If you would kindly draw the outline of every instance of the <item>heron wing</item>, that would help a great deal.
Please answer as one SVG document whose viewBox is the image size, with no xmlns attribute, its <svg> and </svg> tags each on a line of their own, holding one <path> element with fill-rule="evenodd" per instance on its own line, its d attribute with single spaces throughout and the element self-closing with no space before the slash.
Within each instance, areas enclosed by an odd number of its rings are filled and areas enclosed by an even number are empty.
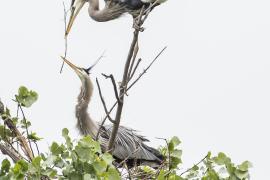
<svg viewBox="0 0 270 180">
<path fill-rule="evenodd" d="M 148 139 L 141 135 L 138 135 L 135 130 L 121 126 L 120 126 L 118 130 L 118 133 L 115 142 L 114 150 L 113 155 L 118 158 L 123 160 L 124 159 L 134 159 L 150 161 L 161 161 L 161 156 L 159 152 L 157 150 L 146 145 L 144 142 L 149 141 Z M 112 126 L 110 125 L 106 125 L 105 124 L 104 129 L 106 132 L 106 138 L 108 138 L 112 131 Z"/>
</svg>

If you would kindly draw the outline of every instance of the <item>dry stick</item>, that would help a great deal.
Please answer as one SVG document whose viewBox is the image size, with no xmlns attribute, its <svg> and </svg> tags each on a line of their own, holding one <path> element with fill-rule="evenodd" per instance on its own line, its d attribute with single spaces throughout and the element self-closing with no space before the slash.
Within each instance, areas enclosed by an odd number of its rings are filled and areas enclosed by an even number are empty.
<svg viewBox="0 0 270 180">
<path fill-rule="evenodd" d="M 127 89 L 128 90 L 134 86 L 137 82 L 137 81 L 141 80 L 140 79 L 148 70 L 158 58 L 166 49 L 167 47 L 166 45 L 158 54 L 152 61 L 144 71 L 135 79 L 133 83 L 131 83 Z"/>
<path fill-rule="evenodd" d="M 22 149 L 26 155 L 29 158 L 30 162 L 33 158 L 33 155 L 31 149 L 29 147 L 27 142 L 25 138 L 20 132 L 17 128 L 13 123 L 11 119 L 9 118 L 5 118 L 7 119 L 3 119 L 5 123 L 8 127 L 16 136 L 20 142 L 21 144 Z"/>
<path fill-rule="evenodd" d="M 65 28 L 63 29 L 65 29 L 65 33 L 66 33 L 67 27 L 67 17 L 66 19 L 67 15 L 67 12 L 65 7 L 65 3 L 63 1 L 64 13 L 64 24 Z M 64 57 L 66 60 L 68 46 L 67 37 L 68 36 L 64 36 L 65 38 L 64 37 L 65 41 L 65 48 Z M 61 66 L 60 73 L 62 73 L 64 65 L 65 62 L 63 61 Z M 75 0 L 73 0 L 72 3 L 73 6 Z"/>
<path fill-rule="evenodd" d="M 9 149 L 11 148 L 7 145 L 2 143 L 0 143 L 0 151 L 5 155 L 9 156 L 13 161 L 15 163 L 21 159 L 22 159 L 20 155 L 12 149 Z"/>
<path fill-rule="evenodd" d="M 10 130 L 14 133 L 20 142 L 21 144 L 22 149 L 27 157 L 28 157 L 30 161 L 34 158 L 33 157 L 32 151 L 31 151 L 25 138 L 20 132 L 14 124 L 12 120 L 9 118 L 7 117 L 3 118 L 2 116 L 2 118 L 4 121 L 5 125 L 7 125 Z M 0 114 L 1 116 L 4 112 L 4 106 L 2 102 L 0 100 Z"/>
<path fill-rule="evenodd" d="M 21 105 L 18 103 L 18 106 L 23 116 L 23 121 L 24 119 L 25 126 L 27 137 L 28 139 L 29 135 L 29 132 L 26 118 L 23 110 Z M 32 146 L 30 141 L 28 141 L 29 146 L 34 157 L 34 154 Z"/>
<path fill-rule="evenodd" d="M 120 100 L 118 94 L 118 92 L 116 82 L 113 75 L 111 73 L 109 76 L 103 73 L 102 74 L 106 79 L 110 78 L 113 85 L 115 96 L 115 97 L 118 103 Z"/>
<path fill-rule="evenodd" d="M 197 163 L 194 165 L 193 166 L 193 167 L 190 168 L 180 174 L 180 176 L 181 176 L 186 173 L 193 169 L 194 166 L 197 166 L 202 163 L 206 158 L 207 160 L 208 155 L 208 153 L 206 156 Z"/>
<path fill-rule="evenodd" d="M 133 77 L 139 65 L 142 60 L 143 59 L 139 58 L 136 65 L 131 74 L 129 77 L 129 83 L 130 81 Z"/>
<path fill-rule="evenodd" d="M 122 81 L 120 87 L 120 91 L 119 95 L 120 101 L 118 102 L 118 106 L 116 111 L 115 122 L 113 125 L 113 127 L 109 140 L 108 144 L 107 151 L 111 151 L 115 141 L 120 123 L 123 108 L 124 100 L 124 96 L 126 91 L 126 87 L 128 82 L 128 74 L 130 66 L 131 61 L 136 44 L 138 40 L 138 36 L 140 31 L 140 28 L 135 28 L 135 29 L 132 42 L 130 48 L 125 65 L 124 70 Z M 140 20 L 141 22 L 142 15 L 144 11 L 144 5 L 139 16 L 138 25 L 141 26 Z"/>
<path fill-rule="evenodd" d="M 101 100 L 106 114 L 109 114 L 105 101 L 102 95 L 102 94 L 99 82 L 97 78 L 96 79 L 96 83 L 98 87 L 99 95 Z M 108 115 L 108 119 L 113 123 L 114 123 L 114 120 L 109 116 L 111 115 Z"/>
<path fill-rule="evenodd" d="M 129 80 L 133 69 L 134 64 L 136 60 L 137 55 L 139 50 L 138 42 L 137 42 L 135 47 L 132 60 L 130 68 L 130 69 L 128 74 Z"/>
</svg>

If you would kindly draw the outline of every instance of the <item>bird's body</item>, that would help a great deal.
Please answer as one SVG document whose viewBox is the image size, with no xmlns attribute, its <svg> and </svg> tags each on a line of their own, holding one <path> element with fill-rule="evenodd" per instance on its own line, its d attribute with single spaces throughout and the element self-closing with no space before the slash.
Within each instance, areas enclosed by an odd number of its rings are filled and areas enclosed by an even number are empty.
<svg viewBox="0 0 270 180">
<path fill-rule="evenodd" d="M 145 137 L 137 134 L 135 130 L 121 126 L 120 126 L 118 130 L 117 136 L 114 145 L 112 153 L 116 160 L 116 162 L 120 162 L 126 159 L 128 167 L 133 167 L 134 163 L 139 164 L 148 165 L 152 167 L 156 167 L 162 163 L 163 158 L 161 154 L 155 149 L 146 145 L 145 142 L 148 141 Z M 99 128 L 101 129 L 98 139 L 101 145 L 102 150 L 105 151 L 108 144 L 109 138 L 112 131 L 113 125 L 106 125 L 102 126 L 97 122 L 93 120 L 87 111 L 89 103 L 90 103 L 93 91 L 93 85 L 90 78 L 88 73 L 89 69 L 78 68 L 65 59 L 63 60 L 72 67 L 79 77 L 82 83 L 82 85 L 78 99 L 78 103 L 76 107 L 77 128 L 82 135 L 89 135 L 93 138 L 96 138 Z"/>
</svg>

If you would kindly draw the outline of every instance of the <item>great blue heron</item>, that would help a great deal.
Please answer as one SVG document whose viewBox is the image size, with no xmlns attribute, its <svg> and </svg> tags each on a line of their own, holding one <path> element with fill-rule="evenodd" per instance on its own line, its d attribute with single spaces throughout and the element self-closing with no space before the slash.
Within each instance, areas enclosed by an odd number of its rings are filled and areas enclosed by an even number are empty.
<svg viewBox="0 0 270 180">
<path fill-rule="evenodd" d="M 148 140 L 143 136 L 139 135 L 132 129 L 120 126 L 118 132 L 112 154 L 115 158 L 116 162 L 120 162 L 126 160 L 128 166 L 133 167 L 135 162 L 138 164 L 148 165 L 152 167 L 157 167 L 162 163 L 163 157 L 158 150 L 155 149 L 146 145 L 144 142 Z M 73 64 L 69 61 L 64 58 L 63 59 L 75 72 L 79 77 L 82 83 L 81 89 L 78 98 L 78 103 L 76 107 L 77 128 L 82 135 L 89 135 L 94 138 L 97 136 L 98 130 L 100 128 L 100 124 L 92 119 L 87 111 L 91 98 L 93 91 L 93 85 L 89 76 L 89 72 L 94 65 L 87 69 L 78 67 Z M 101 145 L 102 150 L 105 152 L 112 129 L 113 125 L 105 125 L 101 127 L 101 132 L 99 137 L 99 141 Z"/>
<path fill-rule="evenodd" d="M 105 2 L 105 6 L 101 11 L 99 8 L 99 0 L 75 0 L 72 1 L 71 14 L 67 28 L 66 33 L 67 36 L 70 31 L 72 26 L 75 19 L 86 2 L 89 2 L 89 6 L 88 11 L 90 17 L 96 21 L 101 22 L 112 20 L 117 18 L 126 12 L 130 14 L 134 17 L 138 16 L 140 12 L 140 9 L 145 5 L 147 8 L 150 4 L 155 2 L 155 5 L 159 5 L 167 0 L 104 0 Z"/>
</svg>

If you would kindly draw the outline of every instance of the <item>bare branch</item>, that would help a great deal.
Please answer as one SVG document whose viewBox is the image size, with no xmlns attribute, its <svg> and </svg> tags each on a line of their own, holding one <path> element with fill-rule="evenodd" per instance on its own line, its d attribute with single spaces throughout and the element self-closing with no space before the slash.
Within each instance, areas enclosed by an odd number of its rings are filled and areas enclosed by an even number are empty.
<svg viewBox="0 0 270 180">
<path fill-rule="evenodd" d="M 129 81 L 132 79 L 139 65 L 142 60 L 143 59 L 139 58 L 136 65 L 131 74 L 129 77 Z"/>
<path fill-rule="evenodd" d="M 197 163 L 194 165 L 193 164 L 193 167 L 189 168 L 180 174 L 180 176 L 181 176 L 186 173 L 193 169 L 193 168 L 194 166 L 198 166 L 200 164 L 206 159 L 207 159 L 208 155 L 208 153 L 206 156 Z"/>
<path fill-rule="evenodd" d="M 135 63 L 136 59 L 139 49 L 139 47 L 138 42 L 137 42 L 135 47 L 132 60 L 130 68 L 128 75 L 129 79 L 130 79 L 131 74 L 133 70 L 133 67 Z"/>
<path fill-rule="evenodd" d="M 0 142 L 0 151 L 5 155 L 9 156 L 13 161 L 15 163 L 21 159 L 23 158 L 16 152 L 12 149 L 6 144 L 4 144 Z"/>
<path fill-rule="evenodd" d="M 158 58 L 166 49 L 167 47 L 166 45 L 158 54 L 151 62 L 143 72 L 135 79 L 133 83 L 131 83 L 131 85 L 126 89 L 128 90 L 134 86 L 140 79 L 148 70 Z"/>
<path fill-rule="evenodd" d="M 29 132 L 26 118 L 23 110 L 22 107 L 18 101 L 17 104 L 18 102 L 18 107 L 20 110 L 23 116 L 23 120 L 25 124 L 26 133 L 27 135 L 27 139 L 29 136 Z M 28 141 L 29 146 L 34 157 L 34 152 L 30 141 Z"/>
<path fill-rule="evenodd" d="M 26 155 L 29 158 L 30 162 L 33 158 L 34 157 L 30 148 L 29 147 L 27 142 L 25 138 L 13 123 L 11 119 L 9 118 L 5 118 L 4 121 L 5 123 L 8 127 L 16 136 L 20 142 L 20 144 L 22 148 L 22 149 Z"/>
<path fill-rule="evenodd" d="M 130 65 L 136 44 L 137 44 L 139 34 L 141 27 L 141 18 L 142 18 L 145 7 L 143 6 L 139 16 L 138 18 L 137 24 L 133 27 L 135 28 L 133 36 L 133 39 L 131 43 L 128 55 L 126 61 L 124 69 L 124 71 L 121 84 L 120 87 L 119 97 L 120 101 L 118 103 L 117 109 L 116 111 L 115 122 L 113 126 L 112 132 L 110 136 L 108 144 L 107 151 L 111 151 L 113 147 L 116 137 L 119 127 L 122 113 L 124 101 L 124 98 L 126 91 L 128 80 L 128 73 L 130 69 Z"/>
<path fill-rule="evenodd" d="M 63 3 L 64 13 L 64 30 L 66 31 L 64 31 L 66 34 L 67 26 L 67 12 L 64 1 Z M 64 57 L 66 60 L 68 45 L 68 40 L 67 36 L 64 36 L 65 44 Z M 63 61 L 61 66 L 60 73 L 62 73 L 64 65 L 65 62 Z M 72 0 L 72 7 L 73 5 L 75 0 Z"/>
<path fill-rule="evenodd" d="M 99 82 L 97 78 L 96 79 L 96 83 L 98 87 L 99 95 L 101 100 L 106 114 L 108 114 L 108 118 L 110 121 L 110 122 L 114 123 L 114 121 L 109 115 L 109 113 L 104 99 L 102 95 L 102 94 Z"/>
<path fill-rule="evenodd" d="M 110 78 L 113 85 L 115 96 L 115 97 L 118 103 L 120 100 L 118 94 L 118 92 L 116 82 L 113 75 L 111 73 L 109 76 L 103 73 L 102 74 L 106 79 Z"/>
</svg>

